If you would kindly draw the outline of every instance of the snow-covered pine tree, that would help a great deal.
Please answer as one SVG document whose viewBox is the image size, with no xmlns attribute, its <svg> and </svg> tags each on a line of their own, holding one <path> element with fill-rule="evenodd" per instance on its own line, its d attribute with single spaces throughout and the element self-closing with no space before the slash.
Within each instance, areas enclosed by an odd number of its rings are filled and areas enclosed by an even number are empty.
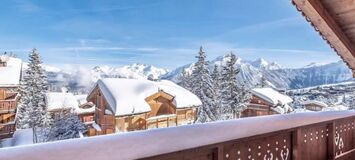
<svg viewBox="0 0 355 160">
<path fill-rule="evenodd" d="M 191 78 L 189 73 L 184 69 L 183 70 L 179 78 L 180 83 L 178 84 L 181 86 L 185 88 L 186 89 L 191 91 L 192 86 L 191 83 Z"/>
<path fill-rule="evenodd" d="M 214 99 L 216 106 L 217 113 L 216 118 L 218 119 L 222 119 L 220 114 L 221 112 L 222 106 L 221 89 L 221 75 L 220 71 L 218 67 L 218 65 L 214 65 L 213 72 L 212 70 L 211 76 L 213 83 L 213 89 L 215 94 L 214 95 Z"/>
<path fill-rule="evenodd" d="M 40 56 L 36 49 L 34 49 L 30 52 L 29 59 L 28 68 L 25 73 L 23 80 L 21 81 L 20 92 L 21 97 L 18 109 L 17 116 L 17 128 L 21 129 L 30 128 L 41 127 L 43 126 L 46 113 L 45 94 L 47 91 L 47 79 L 44 70 L 41 65 L 42 64 Z"/>
<path fill-rule="evenodd" d="M 262 75 L 260 81 L 259 87 L 266 88 L 264 87 L 269 87 L 269 85 L 267 81 L 267 80 L 264 75 Z"/>
<path fill-rule="evenodd" d="M 191 91 L 201 99 L 202 103 L 202 105 L 198 107 L 197 112 L 197 122 L 203 123 L 216 120 L 216 105 L 214 99 L 214 95 L 213 84 L 208 67 L 208 61 L 206 61 L 206 55 L 201 45 L 198 55 L 198 56 L 195 57 L 199 60 L 194 64 L 194 69 L 191 75 L 191 82 L 192 86 Z"/>
<path fill-rule="evenodd" d="M 84 133 L 86 130 L 85 126 L 80 120 L 78 116 L 70 111 L 62 111 L 54 120 L 52 124 L 51 125 L 50 129 L 46 136 L 46 141 L 51 141 L 62 140 L 67 139 L 78 138 L 80 137 L 80 133 Z"/>
<path fill-rule="evenodd" d="M 244 82 L 240 83 L 238 83 L 237 78 L 237 76 L 240 71 L 241 70 L 237 69 L 235 65 L 237 61 L 237 57 L 231 51 L 231 53 L 226 56 L 228 56 L 228 60 L 224 66 L 223 65 L 221 76 L 222 76 L 221 81 L 221 87 L 222 109 L 222 113 L 220 113 L 225 115 L 225 119 L 235 118 L 239 118 L 241 116 L 241 112 L 245 109 L 247 104 L 246 104 L 249 100 L 250 99 L 250 95 L 243 84 L 244 84 Z"/>
</svg>

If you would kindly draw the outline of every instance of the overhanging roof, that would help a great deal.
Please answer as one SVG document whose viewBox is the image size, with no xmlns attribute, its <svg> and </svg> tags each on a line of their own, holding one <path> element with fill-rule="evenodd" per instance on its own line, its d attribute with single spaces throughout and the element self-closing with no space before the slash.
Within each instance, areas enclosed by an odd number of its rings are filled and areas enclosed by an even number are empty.
<svg viewBox="0 0 355 160">
<path fill-rule="evenodd" d="M 293 3 L 302 14 L 311 24 L 315 29 L 322 37 L 327 42 L 352 70 L 355 78 L 355 0 L 292 0 Z"/>
</svg>

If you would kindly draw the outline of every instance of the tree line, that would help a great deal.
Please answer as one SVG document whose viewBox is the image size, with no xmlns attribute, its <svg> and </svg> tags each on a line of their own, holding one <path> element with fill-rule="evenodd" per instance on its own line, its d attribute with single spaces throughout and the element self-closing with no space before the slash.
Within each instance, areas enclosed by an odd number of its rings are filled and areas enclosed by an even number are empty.
<svg viewBox="0 0 355 160">
<path fill-rule="evenodd" d="M 251 98 L 251 96 L 244 82 L 238 82 L 237 77 L 241 70 L 236 66 L 237 60 L 236 55 L 232 52 L 227 55 L 226 56 L 227 61 L 219 66 L 215 64 L 212 71 L 210 71 L 209 66 L 210 62 L 206 60 L 206 54 L 201 46 L 197 56 L 196 57 L 198 62 L 194 63 L 192 73 L 188 73 L 184 68 L 180 77 L 180 85 L 189 90 L 199 97 L 202 103 L 202 105 L 198 107 L 196 123 L 203 123 L 213 121 L 240 118 L 242 111 L 246 109 L 247 105 Z"/>
</svg>

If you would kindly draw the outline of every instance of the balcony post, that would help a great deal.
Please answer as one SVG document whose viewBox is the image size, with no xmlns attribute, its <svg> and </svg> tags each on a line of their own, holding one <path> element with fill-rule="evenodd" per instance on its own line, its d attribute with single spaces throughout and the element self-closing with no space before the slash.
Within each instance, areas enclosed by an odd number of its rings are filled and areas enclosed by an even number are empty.
<svg viewBox="0 0 355 160">
<path fill-rule="evenodd" d="M 213 160 L 223 160 L 224 158 L 224 156 L 223 153 L 224 155 L 223 151 L 224 153 L 223 149 L 223 145 L 219 145 L 214 149 L 213 156 Z"/>
<path fill-rule="evenodd" d="M 292 160 L 300 160 L 302 159 L 301 155 L 301 151 L 302 147 L 301 146 L 302 142 L 301 144 L 302 139 L 301 130 L 298 128 L 297 128 L 293 131 L 292 132 L 292 142 L 291 146 L 292 150 Z"/>
<path fill-rule="evenodd" d="M 334 121 L 327 125 L 328 133 L 327 149 L 328 151 L 328 160 L 334 160 L 336 156 L 335 152 L 336 152 L 335 148 L 336 150 L 335 138 L 334 140 L 335 136 L 335 125 Z"/>
</svg>

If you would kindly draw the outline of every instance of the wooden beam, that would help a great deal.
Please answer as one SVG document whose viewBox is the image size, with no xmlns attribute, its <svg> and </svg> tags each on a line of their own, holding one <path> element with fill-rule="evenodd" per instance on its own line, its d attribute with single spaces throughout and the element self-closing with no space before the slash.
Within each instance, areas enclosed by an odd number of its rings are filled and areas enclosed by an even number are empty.
<svg viewBox="0 0 355 160">
<path fill-rule="evenodd" d="M 330 45 L 343 59 L 354 72 L 355 68 L 355 46 L 346 35 L 331 15 L 322 4 L 319 0 L 293 0 L 293 2 L 297 7 L 305 16 L 307 20 L 311 22 L 314 27 L 321 35 L 323 39 L 327 40 Z"/>
</svg>

